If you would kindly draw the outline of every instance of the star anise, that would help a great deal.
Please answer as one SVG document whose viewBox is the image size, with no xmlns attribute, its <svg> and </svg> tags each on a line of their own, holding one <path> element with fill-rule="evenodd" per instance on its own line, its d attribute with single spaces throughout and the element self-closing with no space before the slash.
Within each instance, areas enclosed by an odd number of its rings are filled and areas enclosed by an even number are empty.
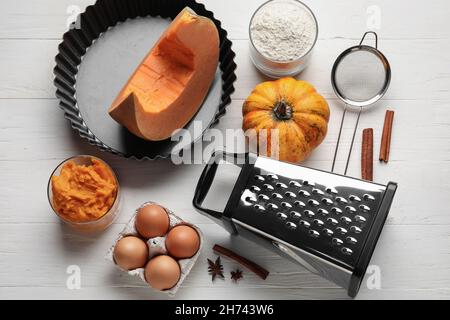
<svg viewBox="0 0 450 320">
<path fill-rule="evenodd" d="M 212 276 L 212 281 L 214 281 L 216 277 L 219 277 L 224 278 L 223 271 L 223 264 L 222 266 L 220 259 L 220 255 L 216 260 L 214 263 L 211 259 L 207 259 L 209 264 L 208 269 L 209 274 Z"/>
<path fill-rule="evenodd" d="M 239 269 L 237 269 L 234 271 L 229 272 L 231 273 L 231 279 L 235 282 L 237 282 L 243 278 L 242 271 Z"/>
</svg>

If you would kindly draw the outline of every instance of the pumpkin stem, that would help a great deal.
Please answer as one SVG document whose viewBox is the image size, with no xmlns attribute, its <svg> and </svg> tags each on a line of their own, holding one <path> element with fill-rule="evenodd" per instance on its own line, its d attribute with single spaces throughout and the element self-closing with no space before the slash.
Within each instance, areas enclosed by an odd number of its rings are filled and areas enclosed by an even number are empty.
<svg viewBox="0 0 450 320">
<path fill-rule="evenodd" d="M 292 107 L 287 103 L 286 103 L 284 99 L 280 99 L 282 100 L 277 101 L 273 109 L 273 111 L 276 117 L 280 120 L 290 120 L 292 117 Z"/>
</svg>

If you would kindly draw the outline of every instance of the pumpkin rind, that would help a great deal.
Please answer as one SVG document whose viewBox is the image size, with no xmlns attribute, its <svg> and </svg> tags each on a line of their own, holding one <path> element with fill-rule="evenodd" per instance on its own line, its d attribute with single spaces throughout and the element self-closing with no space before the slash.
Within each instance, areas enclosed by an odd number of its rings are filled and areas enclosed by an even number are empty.
<svg viewBox="0 0 450 320">
<path fill-rule="evenodd" d="M 259 134 L 262 129 L 269 130 L 268 134 L 267 149 L 264 153 L 268 156 L 272 156 L 270 148 L 272 138 L 269 129 L 278 129 L 279 148 L 278 153 L 279 160 L 293 162 L 299 162 L 307 158 L 311 153 L 324 139 L 327 133 L 330 111 L 327 101 L 318 93 L 312 85 L 305 81 L 301 81 L 288 77 L 273 81 L 264 82 L 256 86 L 243 105 L 243 130 L 254 129 Z M 276 107 L 280 101 L 288 105 L 293 116 L 283 117 L 275 115 L 279 111 Z"/>
</svg>

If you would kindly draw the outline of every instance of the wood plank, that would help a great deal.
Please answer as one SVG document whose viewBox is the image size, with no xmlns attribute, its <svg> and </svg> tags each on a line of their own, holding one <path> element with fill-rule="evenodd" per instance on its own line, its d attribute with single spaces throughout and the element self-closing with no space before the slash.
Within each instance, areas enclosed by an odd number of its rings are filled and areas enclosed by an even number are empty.
<svg viewBox="0 0 450 320">
<path fill-rule="evenodd" d="M 250 242 L 233 238 L 207 218 L 195 212 L 191 204 L 193 189 L 202 169 L 202 165 L 175 166 L 168 161 L 144 162 L 123 159 L 101 152 L 81 139 L 63 119 L 54 96 L 52 68 L 60 39 L 66 29 L 67 7 L 78 4 L 82 10 L 95 0 L 1 0 L 0 5 L 0 70 L 0 178 L 0 207 L 3 213 L 0 217 L 0 299 L 58 298 L 63 299 L 165 299 L 166 296 L 150 291 L 145 284 L 116 270 L 103 256 L 110 244 L 138 205 L 147 200 L 156 200 L 168 206 L 185 219 L 199 225 L 205 234 L 206 245 L 198 263 L 178 294 L 176 299 L 348 299 L 345 290 Z M 313 83 L 329 101 L 332 113 L 328 137 L 304 165 L 329 170 L 343 107 L 333 93 L 329 80 L 331 67 L 336 56 L 344 49 L 356 43 L 367 28 L 368 10 L 380 10 L 380 48 L 390 60 L 393 70 L 391 89 L 377 107 L 363 115 L 360 128 L 374 127 L 375 151 L 379 144 L 385 108 L 389 107 L 396 111 L 392 145 L 392 158 L 388 165 L 374 164 L 375 180 L 384 183 L 391 179 L 399 183 L 399 189 L 371 263 L 381 269 L 381 290 L 369 290 L 365 278 L 358 299 L 450 299 L 450 215 L 446 205 L 450 187 L 450 130 L 450 88 L 450 73 L 444 68 L 450 64 L 449 1 L 435 0 L 424 6 L 417 0 L 338 1 L 304 0 L 317 14 L 320 27 L 319 39 L 310 67 L 299 77 Z M 61 225 L 50 209 L 46 197 L 46 183 L 51 170 L 62 160 L 72 155 L 84 153 L 100 156 L 113 166 L 119 176 L 123 190 L 121 214 L 113 226 L 101 235 L 90 237 L 81 236 Z M 247 27 L 251 14 L 265 0 L 229 1 L 204 0 L 208 8 L 214 11 L 234 41 L 233 48 L 237 53 L 238 75 L 233 102 L 217 127 L 224 132 L 227 128 L 238 129 L 242 125 L 241 104 L 256 84 L 266 79 L 255 70 L 249 58 Z M 211 247 L 215 243 L 225 245 L 247 256 L 269 269 L 272 273 L 265 282 L 245 270 L 243 280 L 237 285 L 228 280 L 212 283 L 206 271 L 206 258 L 214 257 Z M 224 193 L 231 190 L 229 176 L 236 173 L 231 167 L 225 165 L 207 199 L 207 206 L 222 209 L 227 197 Z M 337 171 L 342 172 L 356 114 L 350 114 L 343 131 L 342 149 L 339 154 Z M 66 289 L 66 267 L 73 263 L 82 267 L 82 290 Z M 360 134 L 357 133 L 354 151 L 349 171 L 351 175 L 359 176 Z M 237 264 L 224 259 L 225 271 L 229 272 Z"/>
<path fill-rule="evenodd" d="M 327 300 L 349 300 L 343 289 L 327 289 L 305 288 L 300 290 L 296 289 L 282 289 L 266 288 L 263 290 L 257 290 L 249 288 L 242 288 L 238 287 L 231 290 L 225 290 L 213 287 L 207 288 L 196 288 L 182 289 L 174 299 L 181 300 L 209 299 L 226 300 L 308 300 L 314 299 Z M 84 300 L 88 297 L 94 299 L 117 300 L 129 299 L 138 300 L 169 299 L 169 298 L 161 294 L 156 295 L 147 288 L 141 287 L 85 287 L 80 290 L 69 290 L 65 288 L 55 287 L 12 287 L 4 288 L 0 287 L 0 298 L 12 300 L 15 299 L 43 299 Z M 446 300 L 450 298 L 450 289 L 414 289 L 410 290 L 393 289 L 361 291 L 355 300 L 372 299 L 389 300 L 393 299 L 398 300 L 410 299 L 415 300 Z"/>
<path fill-rule="evenodd" d="M 82 290 L 89 290 L 101 287 L 113 291 L 104 298 L 115 296 L 116 287 L 132 293 L 135 288 L 146 288 L 145 284 L 120 272 L 109 262 L 102 258 L 122 226 L 116 224 L 106 232 L 96 237 L 85 237 L 53 224 L 1 224 L 0 228 L 2 239 L 0 243 L 0 290 L 10 296 L 10 290 L 24 287 L 35 288 L 49 288 L 48 293 L 57 288 L 62 292 L 66 291 L 67 269 L 68 265 L 78 265 L 81 270 L 81 282 Z M 340 298 L 346 298 L 345 291 L 316 275 L 310 273 L 301 267 L 271 253 L 255 244 L 243 239 L 229 238 L 228 234 L 215 224 L 198 224 L 205 236 L 205 246 L 198 262 L 184 284 L 178 297 L 182 298 L 190 294 L 199 299 L 198 291 L 207 291 L 223 290 L 221 297 L 227 297 L 227 292 L 234 292 L 238 298 L 251 297 L 251 292 L 274 290 L 285 292 L 296 291 L 300 297 L 311 292 L 319 292 L 326 297 L 332 292 L 336 293 L 340 291 Z M 422 290 L 422 297 L 427 298 L 428 290 L 448 290 L 450 286 L 449 244 L 450 234 L 447 226 L 386 226 L 370 264 L 379 268 L 381 277 L 379 290 L 367 288 L 368 277 L 363 281 L 361 292 L 362 297 L 390 297 L 390 292 L 418 290 Z M 244 269 L 244 278 L 238 286 L 228 279 L 212 283 L 206 271 L 206 258 L 214 257 L 211 247 L 215 243 L 219 243 L 245 255 L 268 269 L 272 274 L 264 281 Z M 227 259 L 223 259 L 224 268 L 226 273 L 236 267 L 235 263 Z M 160 298 L 162 295 L 147 291 L 147 298 Z M 30 266 L 30 260 L 37 267 Z"/>
<path fill-rule="evenodd" d="M 369 28 L 376 28 L 383 38 L 398 39 L 426 39 L 449 38 L 449 19 L 450 9 L 446 0 L 435 0 L 428 3 L 424 10 L 423 2 L 403 0 L 392 1 L 388 0 L 366 1 L 336 0 L 331 6 L 328 0 L 305 0 L 304 2 L 309 5 L 318 18 L 321 39 L 325 39 L 338 37 L 349 38 L 356 40 L 360 38 L 365 30 Z M 0 17 L 2 24 L 0 31 L 0 38 L 47 39 L 59 39 L 66 30 L 66 22 L 71 13 L 70 6 L 78 6 L 82 12 L 86 6 L 96 2 L 93 0 L 2 0 L 0 4 Z M 203 0 L 209 10 L 213 11 L 228 31 L 232 39 L 248 39 L 248 24 L 253 13 L 265 0 L 246 0 L 244 4 L 238 0 L 217 1 L 213 0 Z M 399 18 L 399 13 L 404 13 L 407 9 L 407 17 Z M 371 24 L 373 17 L 380 23 L 375 25 Z"/>
<path fill-rule="evenodd" d="M 4 100 L 0 100 L 0 113 L 9 115 L 1 119 L 0 126 L 1 133 L 0 146 L 3 151 L 0 155 L 0 161 L 12 161 L 61 160 L 77 151 L 96 152 L 96 148 L 92 148 L 71 129 L 68 121 L 63 118 L 63 113 L 58 107 L 56 100 Z M 361 115 L 360 128 L 373 127 L 375 144 L 378 149 L 381 138 L 384 112 L 387 108 L 395 110 L 396 117 L 393 129 L 392 146 L 392 162 L 387 165 L 377 163 L 376 169 L 388 168 L 398 161 L 407 162 L 412 165 L 427 162 L 446 161 L 450 160 L 450 153 L 449 144 L 450 134 L 448 130 L 450 111 L 445 101 L 430 101 L 426 113 L 422 101 L 387 101 Z M 330 101 L 331 115 L 328 134 L 322 145 L 316 149 L 306 164 L 311 165 L 317 163 L 322 169 L 330 165 L 337 138 L 342 111 L 342 106 L 335 101 Z M 242 100 L 234 100 L 227 108 L 227 112 L 215 128 L 219 129 L 225 137 L 227 129 L 236 130 L 241 129 L 242 119 Z M 345 122 L 342 135 L 342 153 L 338 160 L 346 160 L 345 156 L 351 140 L 356 114 L 349 114 Z M 357 135 L 355 145 L 355 151 L 360 144 L 361 136 Z M 359 163 L 355 160 L 354 164 L 355 174 L 359 168 Z M 358 159 L 357 150 L 353 158 Z M 230 141 L 228 146 L 232 149 L 233 145 Z M 413 122 L 417 126 L 407 126 Z M 445 172 L 446 167 L 439 168 Z M 235 142 L 236 148 L 241 147 Z M 44 147 L 40 142 L 46 143 Z"/>
<path fill-rule="evenodd" d="M 9 115 L 0 122 L 0 170 L 3 182 L 0 186 L 0 202 L 5 212 L 18 213 L 1 215 L 0 222 L 54 222 L 46 197 L 46 183 L 51 172 L 60 161 L 75 154 L 90 154 L 98 156 L 109 162 L 117 172 L 123 187 L 124 209 L 127 213 L 119 218 L 120 223 L 126 222 L 130 213 L 143 202 L 153 200 L 168 204 L 176 212 L 186 212 L 188 218 L 194 222 L 201 221 L 192 209 L 193 185 L 198 181 L 203 165 L 175 166 L 170 161 L 140 162 L 124 159 L 107 154 L 88 144 L 75 133 L 64 119 L 54 100 L 0 100 L 0 113 Z M 374 161 L 375 180 L 384 183 L 390 180 L 398 182 L 399 188 L 387 223 L 392 224 L 450 224 L 450 216 L 445 206 L 447 194 L 450 190 L 450 170 L 448 163 L 450 156 L 450 135 L 447 129 L 450 110 L 444 102 L 434 102 L 427 117 L 423 117 L 423 103 L 416 101 L 395 101 L 396 122 L 394 126 L 392 146 L 392 159 L 388 165 Z M 336 140 L 341 109 L 335 105 L 330 125 L 330 131 L 326 140 L 304 164 L 311 167 L 329 170 Z M 385 108 L 379 107 L 362 116 L 360 128 L 374 127 L 376 149 L 379 145 Z M 239 129 L 241 121 L 241 101 L 234 101 L 218 127 L 223 133 L 227 128 Z M 343 133 L 342 148 L 338 158 L 337 173 L 342 171 L 351 137 L 353 120 L 349 118 Z M 360 177 L 359 158 L 360 135 L 356 136 L 355 149 L 349 170 L 350 175 Z M 31 210 L 27 201 L 22 201 L 25 193 L 36 206 Z M 216 196 L 212 194 L 213 204 L 219 199 L 227 199 L 218 191 Z M 407 126 L 408 123 L 417 123 L 417 126 Z M 227 172 L 225 167 L 224 175 L 219 175 L 225 179 Z"/>
<path fill-rule="evenodd" d="M 385 98 L 387 100 L 444 100 L 449 98 L 449 89 L 447 84 L 450 80 L 450 74 L 441 68 L 450 64 L 450 57 L 444 53 L 450 51 L 450 42 L 446 40 L 418 40 L 406 41 L 388 40 L 379 44 L 390 60 L 393 70 L 393 77 L 391 86 Z M 25 98 L 49 99 L 55 97 L 52 70 L 59 40 L 0 40 L 0 69 L 9 71 L 0 74 L 0 99 Z M 311 65 L 298 77 L 313 83 L 326 98 L 332 99 L 336 98 L 330 83 L 330 72 L 335 59 L 341 51 L 355 44 L 354 40 L 334 39 L 319 42 L 312 58 Z M 233 99 L 245 99 L 249 94 L 256 84 L 267 79 L 259 73 L 250 61 L 248 44 L 247 40 L 234 41 L 233 48 L 237 54 L 236 61 L 238 67 L 237 72 L 236 91 L 233 95 Z M 426 55 L 427 63 L 422 62 Z M 409 52 L 406 59 L 404 53 Z"/>
</svg>

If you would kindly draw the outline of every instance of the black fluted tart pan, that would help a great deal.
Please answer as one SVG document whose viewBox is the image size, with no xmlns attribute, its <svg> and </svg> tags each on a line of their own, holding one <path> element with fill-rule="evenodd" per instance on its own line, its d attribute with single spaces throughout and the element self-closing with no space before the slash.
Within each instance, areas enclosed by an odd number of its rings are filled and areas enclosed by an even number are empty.
<svg viewBox="0 0 450 320">
<path fill-rule="evenodd" d="M 98 0 L 94 5 L 88 6 L 63 36 L 63 40 L 59 45 L 54 69 L 56 92 L 60 107 L 73 128 L 90 143 L 105 151 L 128 158 L 147 159 L 167 158 L 174 152 L 179 152 L 201 138 L 205 130 L 216 124 L 226 111 L 226 107 L 231 101 L 230 95 L 234 92 L 235 71 L 236 67 L 231 41 L 227 37 L 227 33 L 221 26 L 221 22 L 215 18 L 213 13 L 194 0 Z M 111 118 L 108 113 L 108 109 L 115 97 L 139 63 L 153 46 L 173 18 L 187 5 L 198 14 L 210 18 L 216 25 L 220 38 L 220 56 L 215 78 L 200 109 L 193 118 L 185 127 L 187 134 L 178 141 L 167 140 L 154 142 L 144 140 L 130 133 Z"/>
</svg>

